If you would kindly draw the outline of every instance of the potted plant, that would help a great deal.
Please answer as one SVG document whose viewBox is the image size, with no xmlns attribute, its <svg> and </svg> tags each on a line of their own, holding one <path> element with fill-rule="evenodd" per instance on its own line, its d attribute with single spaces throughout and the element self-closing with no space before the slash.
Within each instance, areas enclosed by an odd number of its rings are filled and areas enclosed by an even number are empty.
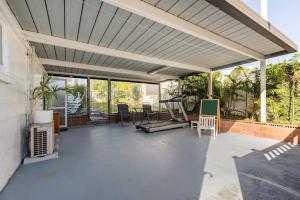
<svg viewBox="0 0 300 200">
<path fill-rule="evenodd" d="M 34 120 L 33 118 L 34 123 L 51 123 L 53 120 L 53 110 L 49 110 L 50 101 L 54 98 L 58 101 L 58 92 L 61 91 L 66 91 L 66 88 L 62 88 L 57 86 L 50 86 L 49 83 L 52 78 L 53 77 L 48 77 L 48 78 L 41 82 L 40 81 L 40 85 L 33 90 L 32 95 L 33 100 L 41 100 L 42 102 L 42 109 L 44 110 L 38 110 L 34 111 Z"/>
</svg>

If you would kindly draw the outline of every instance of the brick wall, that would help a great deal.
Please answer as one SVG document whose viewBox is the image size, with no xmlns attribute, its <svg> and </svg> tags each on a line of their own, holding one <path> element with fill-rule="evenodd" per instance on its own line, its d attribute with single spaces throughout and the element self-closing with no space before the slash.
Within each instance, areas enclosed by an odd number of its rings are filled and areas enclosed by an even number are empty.
<svg viewBox="0 0 300 200">
<path fill-rule="evenodd" d="M 228 132 L 244 134 L 249 135 L 266 138 L 273 139 L 286 142 L 290 142 L 294 144 L 300 144 L 300 127 L 298 126 L 286 125 L 281 124 L 265 123 L 253 122 L 255 123 L 238 121 L 228 120 L 221 120 L 221 131 L 224 132 Z"/>
</svg>

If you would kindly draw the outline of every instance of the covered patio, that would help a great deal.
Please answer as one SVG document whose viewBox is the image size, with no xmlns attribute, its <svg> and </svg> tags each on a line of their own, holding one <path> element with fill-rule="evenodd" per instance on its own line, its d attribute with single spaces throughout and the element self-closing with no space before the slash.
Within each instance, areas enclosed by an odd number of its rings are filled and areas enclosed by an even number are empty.
<svg viewBox="0 0 300 200">
<path fill-rule="evenodd" d="M 266 18 L 267 8 L 259 15 L 241 1 L 187 0 L 165 0 L 77 0 L 73 1 L 69 0 L 48 1 L 34 0 L 25 1 L 7 0 L 7 6 L 4 2 L 1 9 L 8 14 L 15 28 L 19 29 L 21 38 L 27 41 L 36 54 L 39 62 L 45 69 L 48 75 L 86 78 L 89 86 L 89 79 L 103 79 L 108 81 L 107 96 L 108 115 L 112 114 L 111 101 L 111 81 L 118 80 L 159 84 L 164 81 L 173 80 L 201 72 L 205 72 L 209 74 L 210 79 L 208 83 L 208 96 L 213 98 L 212 71 L 260 60 L 260 88 L 261 92 L 260 111 L 260 122 L 266 122 L 266 59 L 295 52 L 297 51 L 297 45 L 270 23 Z M 90 107 L 87 112 L 91 112 Z"/>
<path fill-rule="evenodd" d="M 117 123 L 117 103 L 127 103 L 132 110 L 141 106 L 142 101 L 133 105 L 129 104 L 135 97 L 123 98 L 118 94 L 130 89 L 118 86 L 125 82 L 132 84 L 131 90 L 141 90 L 142 99 L 149 101 L 153 109 L 159 112 L 159 119 L 169 118 L 159 103 L 162 98 L 162 92 L 163 83 L 203 72 L 208 74 L 207 97 L 214 98 L 212 71 L 256 61 L 260 62 L 260 106 L 259 117 L 262 124 L 267 123 L 266 98 L 266 59 L 297 52 L 297 45 L 278 30 L 272 24 L 249 8 L 243 1 L 223 0 L 35 0 L 2 0 L 0 4 L 1 59 L 0 66 L 0 91 L 4 93 L 0 98 L 0 192 L 0 200 L 34 199 L 130 199 L 185 200 L 198 199 L 300 199 L 299 148 L 293 144 L 280 142 L 300 139 L 299 128 L 293 127 L 296 131 L 285 140 L 286 135 L 280 135 L 280 141 L 237 134 L 232 131 L 244 128 L 231 122 L 223 121 L 223 130 L 214 140 L 206 134 L 199 138 L 196 129 L 183 128 L 147 134 L 137 130 L 130 123 L 123 126 Z M 71 103 L 66 92 L 62 94 L 63 98 L 57 105 L 51 104 L 50 109 L 60 113 L 61 128 L 70 128 L 59 135 L 59 159 L 46 161 L 29 165 L 22 165 L 24 159 L 28 154 L 28 133 L 33 122 L 34 111 L 41 109 L 41 105 L 34 104 L 32 97 L 33 89 L 49 76 L 53 76 L 57 83 L 79 89 L 81 100 L 74 97 Z M 188 121 L 198 119 L 198 114 L 190 117 Z M 83 102 L 80 106 L 75 103 Z M 182 94 L 179 88 L 177 93 Z"/>
<path fill-rule="evenodd" d="M 146 134 L 136 130 L 131 126 L 122 127 L 122 132 L 119 125 L 112 125 L 108 126 L 95 126 L 69 129 L 60 136 L 60 159 L 29 165 L 22 165 L 0 196 L 1 200 L 28 199 L 32 200 L 68 199 L 78 200 L 83 199 L 110 199 L 119 200 L 124 199 L 137 200 L 142 199 L 147 200 L 158 199 L 171 200 L 178 199 L 182 200 L 217 199 L 299 199 L 300 195 L 299 183 L 300 177 L 298 172 L 300 147 L 267 139 L 228 133 L 220 134 L 215 141 L 209 136 L 204 136 L 199 140 L 195 129 L 179 129 L 150 134 Z M 273 153 L 277 157 L 272 157 L 269 152 Z M 270 155 L 270 159 L 264 155 Z"/>
</svg>

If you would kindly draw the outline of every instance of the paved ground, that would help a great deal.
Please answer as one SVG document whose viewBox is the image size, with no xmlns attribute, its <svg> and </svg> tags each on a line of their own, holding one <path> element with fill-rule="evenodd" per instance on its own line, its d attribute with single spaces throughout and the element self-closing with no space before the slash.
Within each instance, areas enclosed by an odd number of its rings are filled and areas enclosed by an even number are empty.
<svg viewBox="0 0 300 200">
<path fill-rule="evenodd" d="M 137 131 L 131 126 L 120 127 L 119 125 L 76 128 L 62 133 L 60 145 L 60 159 L 40 163 L 22 166 L 13 177 L 5 189 L 0 195 L 0 200 L 49 200 L 57 199 L 88 200 L 142 200 L 184 200 L 217 199 L 300 199 L 300 148 L 285 144 L 279 144 L 275 141 L 234 134 L 220 134 L 215 141 L 207 136 L 198 138 L 195 130 L 185 129 L 180 129 L 151 134 L 147 134 Z"/>
</svg>

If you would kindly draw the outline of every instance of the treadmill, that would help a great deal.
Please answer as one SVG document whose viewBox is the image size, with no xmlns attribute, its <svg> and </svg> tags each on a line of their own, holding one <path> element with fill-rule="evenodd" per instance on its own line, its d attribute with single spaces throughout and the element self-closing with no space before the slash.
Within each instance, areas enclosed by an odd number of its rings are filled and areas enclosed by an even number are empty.
<svg viewBox="0 0 300 200">
<path fill-rule="evenodd" d="M 147 133 L 149 133 L 166 130 L 180 128 L 188 127 L 190 124 L 186 113 L 183 106 L 183 99 L 186 98 L 186 95 L 179 95 L 167 100 L 160 100 L 159 103 L 164 103 L 166 106 L 171 116 L 171 119 L 166 121 L 162 121 L 149 123 L 139 124 L 141 125 L 136 125 L 136 129 L 140 129 Z M 183 115 L 184 119 L 178 118 L 176 118 L 174 113 L 170 105 L 170 103 L 177 103 L 177 104 Z"/>
</svg>

